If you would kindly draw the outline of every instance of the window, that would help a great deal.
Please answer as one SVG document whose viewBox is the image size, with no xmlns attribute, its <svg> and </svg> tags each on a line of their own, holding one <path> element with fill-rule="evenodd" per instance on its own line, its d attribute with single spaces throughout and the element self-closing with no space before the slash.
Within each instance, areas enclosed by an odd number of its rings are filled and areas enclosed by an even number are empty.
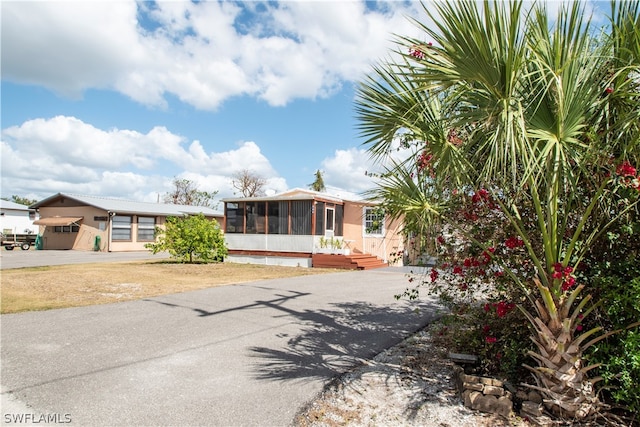
<svg viewBox="0 0 640 427">
<path fill-rule="evenodd" d="M 311 235 L 312 215 L 312 200 L 305 200 L 303 201 L 291 201 L 291 234 L 296 235 Z"/>
<path fill-rule="evenodd" d="M 262 202 L 246 202 L 246 233 L 251 234 L 264 234 L 265 232 L 266 208 L 266 204 Z"/>
<path fill-rule="evenodd" d="M 59 233 L 69 233 L 74 232 L 74 233 L 79 231 L 79 226 L 77 225 L 70 225 L 66 226 L 54 226 L 54 232 Z"/>
<path fill-rule="evenodd" d="M 243 202 L 239 203 L 226 203 L 226 232 L 231 233 L 244 233 L 244 203 Z"/>
<path fill-rule="evenodd" d="M 335 230 L 335 209 L 333 208 L 327 208 L 326 211 L 326 231 L 329 231 L 334 232 Z"/>
<path fill-rule="evenodd" d="M 384 212 L 381 208 L 373 207 L 364 207 L 364 236 L 380 236 L 384 234 Z"/>
<path fill-rule="evenodd" d="M 278 201 L 276 202 L 269 202 L 267 207 L 268 219 L 268 234 L 288 234 L 288 201 Z"/>
<path fill-rule="evenodd" d="M 138 221 L 137 238 L 138 241 L 154 241 L 155 237 L 155 217 L 138 217 Z"/>
<path fill-rule="evenodd" d="M 112 240 L 117 241 L 124 241 L 131 240 L 131 231 L 132 217 L 130 216 L 115 215 L 112 219 Z"/>
</svg>

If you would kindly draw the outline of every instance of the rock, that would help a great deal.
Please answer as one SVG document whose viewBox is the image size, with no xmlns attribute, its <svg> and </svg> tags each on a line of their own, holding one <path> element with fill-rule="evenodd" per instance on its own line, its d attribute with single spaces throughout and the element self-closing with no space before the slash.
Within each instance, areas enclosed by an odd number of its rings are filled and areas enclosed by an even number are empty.
<svg viewBox="0 0 640 427">
<path fill-rule="evenodd" d="M 467 364 L 476 364 L 478 361 L 478 357 L 473 355 L 456 353 L 449 353 L 448 356 L 450 359 L 456 363 Z"/>
<path fill-rule="evenodd" d="M 483 389 L 488 386 L 484 386 L 483 384 L 478 383 L 474 383 L 464 382 L 463 384 L 463 388 L 466 390 L 473 390 L 483 392 Z"/>
<path fill-rule="evenodd" d="M 478 410 L 483 412 L 492 413 L 496 412 L 498 399 L 494 396 L 486 396 L 482 395 L 477 398 L 473 404 L 472 409 Z"/>
<path fill-rule="evenodd" d="M 482 390 L 485 395 L 502 396 L 506 393 L 505 392 L 503 388 L 491 385 L 485 385 L 483 390 Z"/>
<path fill-rule="evenodd" d="M 498 397 L 495 414 L 496 413 L 506 418 L 510 418 L 513 414 L 513 404 L 510 398 L 505 397 L 507 396 Z"/>
<path fill-rule="evenodd" d="M 482 393 L 477 391 L 466 390 L 463 394 L 464 402 L 465 406 L 466 406 L 472 409 L 476 409 L 475 407 L 479 399 L 483 397 Z"/>
<path fill-rule="evenodd" d="M 522 414 L 526 414 L 529 416 L 538 417 L 543 415 L 543 408 L 541 404 L 531 401 L 523 401 L 522 404 L 521 412 Z"/>
<path fill-rule="evenodd" d="M 486 385 L 498 387 L 503 387 L 503 382 L 499 380 L 492 378 L 481 377 L 480 380 L 481 383 Z"/>
<path fill-rule="evenodd" d="M 543 399 L 539 392 L 533 390 L 528 393 L 527 399 L 533 402 L 538 403 L 542 403 L 543 401 Z"/>
<path fill-rule="evenodd" d="M 550 418 L 548 416 L 542 415 L 543 416 L 535 417 L 530 417 L 532 416 L 527 417 L 530 423 L 534 425 L 534 426 L 543 427 L 551 427 L 556 425 L 556 423 Z"/>
</svg>

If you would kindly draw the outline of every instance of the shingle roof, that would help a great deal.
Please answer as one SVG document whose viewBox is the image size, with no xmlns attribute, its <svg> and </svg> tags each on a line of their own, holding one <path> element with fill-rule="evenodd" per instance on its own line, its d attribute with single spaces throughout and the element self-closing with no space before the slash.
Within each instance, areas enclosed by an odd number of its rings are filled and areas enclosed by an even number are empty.
<svg viewBox="0 0 640 427">
<path fill-rule="evenodd" d="M 224 213 L 207 207 L 197 206 L 158 203 L 127 201 L 129 200 L 90 196 L 58 193 L 40 201 L 31 206 L 31 208 L 39 208 L 48 204 L 60 198 L 67 198 L 107 211 L 126 214 L 145 214 L 149 215 L 174 216 L 203 213 L 205 216 L 222 217 Z"/>
</svg>

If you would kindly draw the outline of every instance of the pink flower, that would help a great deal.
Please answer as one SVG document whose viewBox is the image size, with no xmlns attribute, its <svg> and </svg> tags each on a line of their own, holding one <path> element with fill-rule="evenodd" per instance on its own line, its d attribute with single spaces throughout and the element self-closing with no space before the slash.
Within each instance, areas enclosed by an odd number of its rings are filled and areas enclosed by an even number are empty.
<svg viewBox="0 0 640 427">
<path fill-rule="evenodd" d="M 582 331 L 583 327 L 582 325 L 577 325 L 576 328 L 577 331 Z"/>
<path fill-rule="evenodd" d="M 459 266 L 455 266 L 453 270 L 453 273 L 458 275 L 462 275 L 464 274 L 462 269 L 463 268 Z"/>
<path fill-rule="evenodd" d="M 557 272 L 562 272 L 564 268 L 562 264 L 558 262 L 554 264 L 554 271 Z"/>
<path fill-rule="evenodd" d="M 434 282 L 438 279 L 438 275 L 439 275 L 438 271 L 432 268 L 430 274 L 431 281 Z"/>
<path fill-rule="evenodd" d="M 563 273 L 557 271 L 553 273 L 552 276 L 553 279 L 562 279 L 563 277 Z"/>
<path fill-rule="evenodd" d="M 491 336 L 487 336 L 485 339 L 487 343 L 492 344 L 496 342 L 497 340 L 497 338 Z"/>
</svg>

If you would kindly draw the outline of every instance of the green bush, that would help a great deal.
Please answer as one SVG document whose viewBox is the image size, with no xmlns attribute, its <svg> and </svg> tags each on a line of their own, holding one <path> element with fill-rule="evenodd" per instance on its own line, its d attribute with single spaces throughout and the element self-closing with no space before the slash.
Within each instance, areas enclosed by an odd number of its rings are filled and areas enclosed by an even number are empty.
<svg viewBox="0 0 640 427">
<path fill-rule="evenodd" d="M 196 260 L 204 262 L 221 262 L 228 253 L 224 240 L 223 234 L 217 221 L 208 219 L 202 214 L 180 217 L 167 217 L 165 228 L 155 228 L 158 238 L 156 243 L 147 244 L 144 246 L 154 253 L 168 251 L 172 257 L 184 262 L 192 263 Z"/>
<path fill-rule="evenodd" d="M 593 278 L 591 285 L 594 291 L 603 302 L 598 312 L 599 316 L 597 320 L 605 330 L 623 330 L 589 348 L 587 355 L 591 363 L 603 363 L 597 372 L 603 379 L 601 386 L 603 393 L 617 404 L 625 407 L 632 412 L 640 413 L 640 327 L 625 329 L 630 325 L 640 320 L 640 267 L 634 255 L 616 264 L 609 261 L 598 265 L 598 275 Z"/>
</svg>

